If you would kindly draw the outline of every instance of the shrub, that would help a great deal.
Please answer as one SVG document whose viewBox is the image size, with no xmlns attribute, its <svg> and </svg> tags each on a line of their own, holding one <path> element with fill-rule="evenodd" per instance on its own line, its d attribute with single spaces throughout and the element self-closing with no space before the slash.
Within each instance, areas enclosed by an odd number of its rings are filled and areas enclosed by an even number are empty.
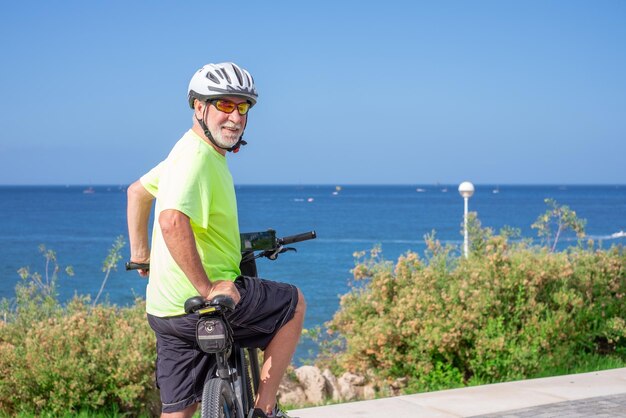
<svg viewBox="0 0 626 418">
<path fill-rule="evenodd" d="M 43 250 L 47 263 L 46 272 L 43 276 L 23 269 L 21 275 L 23 281 L 16 286 L 16 298 L 13 304 L 3 301 L 4 320 L 0 324 L 0 415 L 30 414 L 60 416 L 81 411 L 116 411 L 133 415 L 155 413 L 160 406 L 154 385 L 155 339 L 145 317 L 145 303 L 140 299 L 132 306 L 123 308 L 100 304 L 92 307 L 88 297 L 75 297 L 64 307 L 57 300 L 56 285 L 59 270 L 54 253 Z"/>
<path fill-rule="evenodd" d="M 567 205 L 560 205 L 553 199 L 544 199 L 545 202 L 549 209 L 544 214 L 540 215 L 536 221 L 532 224 L 532 228 L 537 230 L 539 236 L 543 239 L 545 244 L 549 247 L 551 252 L 555 251 L 560 237 L 563 232 L 569 230 L 575 232 L 579 240 L 585 237 L 584 229 L 587 221 L 577 217 L 576 212 L 571 210 Z"/>
<path fill-rule="evenodd" d="M 470 259 L 454 257 L 452 247 L 443 247 L 431 236 L 427 238 L 428 251 L 423 259 L 412 251 L 402 255 L 395 264 L 382 259 L 378 248 L 368 255 L 358 254 L 352 290 L 341 298 L 340 309 L 327 325 L 334 349 L 323 350 L 319 361 L 334 368 L 369 375 L 382 387 L 398 378 L 409 377 L 409 391 L 435 390 L 469 384 L 488 383 L 532 377 L 548 369 L 570 370 L 586 356 L 604 355 L 626 362 L 626 254 L 620 246 L 602 251 L 580 246 L 558 253 L 552 252 L 552 247 L 531 247 L 527 242 L 509 243 L 510 233 L 496 235 L 474 223 L 473 234 L 481 239 L 475 239 Z"/>
</svg>

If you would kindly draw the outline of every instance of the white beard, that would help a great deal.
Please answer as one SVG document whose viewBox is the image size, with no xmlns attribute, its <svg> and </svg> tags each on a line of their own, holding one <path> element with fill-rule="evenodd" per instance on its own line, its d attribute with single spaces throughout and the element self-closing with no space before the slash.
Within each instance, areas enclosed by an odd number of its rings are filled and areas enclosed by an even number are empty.
<svg viewBox="0 0 626 418">
<path fill-rule="evenodd" d="M 226 123 L 220 126 L 215 130 L 211 130 L 211 133 L 216 143 L 221 147 L 226 148 L 230 148 L 236 144 L 239 140 L 243 132 L 237 133 L 230 133 L 223 135 L 222 128 L 227 126 L 233 128 L 234 127 L 241 130 L 241 125 L 234 125 Z"/>
</svg>

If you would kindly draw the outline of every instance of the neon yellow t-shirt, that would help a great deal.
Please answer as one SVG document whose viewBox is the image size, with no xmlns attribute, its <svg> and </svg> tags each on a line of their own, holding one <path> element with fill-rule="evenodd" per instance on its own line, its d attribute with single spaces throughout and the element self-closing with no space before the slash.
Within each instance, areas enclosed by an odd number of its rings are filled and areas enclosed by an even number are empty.
<svg viewBox="0 0 626 418">
<path fill-rule="evenodd" d="M 191 297 L 199 294 L 171 256 L 164 241 L 158 221 L 160 212 L 167 209 L 178 210 L 189 217 L 197 248 L 205 270 L 210 280 L 234 280 L 240 273 L 239 265 L 241 258 L 236 199 L 233 182 L 225 157 L 220 154 L 190 129 L 176 144 L 167 158 L 140 179 L 143 186 L 156 197 L 155 219 L 153 229 L 150 262 L 150 273 L 146 293 L 147 313 L 161 317 L 180 315 L 184 313 L 184 302 Z"/>
</svg>

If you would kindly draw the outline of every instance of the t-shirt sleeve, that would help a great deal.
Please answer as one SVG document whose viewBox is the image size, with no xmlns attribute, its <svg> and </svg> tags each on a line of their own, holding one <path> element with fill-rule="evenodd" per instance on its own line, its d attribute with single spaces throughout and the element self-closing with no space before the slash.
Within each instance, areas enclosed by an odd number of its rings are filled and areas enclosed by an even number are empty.
<svg viewBox="0 0 626 418">
<path fill-rule="evenodd" d="M 207 175 L 206 159 L 201 156 L 198 150 L 190 147 L 174 158 L 168 159 L 161 169 L 157 183 L 158 194 L 156 196 L 159 201 L 160 210 L 174 209 L 184 213 L 196 224 L 204 228 L 209 226 L 209 214 L 208 210 L 210 206 L 211 192 Z"/>
<path fill-rule="evenodd" d="M 143 176 L 140 178 L 140 182 L 147 191 L 156 197 L 158 193 L 159 183 L 160 176 L 166 161 L 163 161 L 160 163 Z"/>
</svg>

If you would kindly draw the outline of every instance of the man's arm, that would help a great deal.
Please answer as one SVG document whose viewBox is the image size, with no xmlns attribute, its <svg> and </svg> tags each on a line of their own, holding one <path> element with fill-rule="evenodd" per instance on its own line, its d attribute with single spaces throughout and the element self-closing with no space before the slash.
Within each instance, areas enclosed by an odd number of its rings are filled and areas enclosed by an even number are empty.
<svg viewBox="0 0 626 418">
<path fill-rule="evenodd" d="M 201 296 L 210 299 L 218 294 L 223 294 L 231 297 L 238 304 L 240 296 L 233 282 L 227 281 L 219 281 L 211 282 L 205 271 L 196 247 L 196 243 L 190 223 L 190 218 L 178 210 L 168 209 L 161 212 L 159 216 L 159 224 L 167 247 L 174 260 Z"/>
<path fill-rule="evenodd" d="M 155 197 L 144 188 L 140 181 L 136 181 L 127 189 L 127 219 L 131 254 L 130 261 L 138 263 L 148 263 L 150 258 L 150 253 L 148 233 L 148 224 L 153 200 Z M 148 276 L 148 270 L 138 270 L 139 274 L 144 277 Z"/>
</svg>

